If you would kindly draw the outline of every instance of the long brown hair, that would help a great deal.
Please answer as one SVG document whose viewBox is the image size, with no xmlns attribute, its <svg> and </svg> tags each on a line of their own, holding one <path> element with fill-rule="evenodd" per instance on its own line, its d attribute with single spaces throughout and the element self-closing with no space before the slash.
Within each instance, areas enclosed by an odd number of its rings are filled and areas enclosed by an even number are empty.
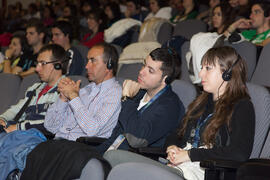
<svg viewBox="0 0 270 180">
<path fill-rule="evenodd" d="M 245 62 L 237 52 L 232 47 L 225 46 L 221 47 L 217 47 L 209 49 L 203 57 L 202 60 L 202 64 L 214 65 L 219 64 L 222 72 L 230 68 L 234 63 L 239 58 L 238 62 L 233 66 L 232 71 L 232 78 L 228 82 L 224 92 L 219 98 L 215 104 L 214 112 L 212 117 L 210 121 L 207 125 L 202 135 L 202 139 L 205 145 L 209 146 L 212 144 L 214 144 L 216 135 L 219 129 L 222 125 L 227 124 L 230 128 L 230 121 L 232 114 L 233 110 L 233 106 L 241 99 L 246 98 L 250 98 L 247 91 L 246 84 L 246 66 Z M 187 127 L 188 121 L 195 121 L 203 114 L 208 98 L 209 93 L 204 91 L 201 95 L 196 98 L 188 107 L 187 113 L 183 119 L 182 127 L 177 134 L 181 137 L 184 135 L 186 127 Z"/>
</svg>

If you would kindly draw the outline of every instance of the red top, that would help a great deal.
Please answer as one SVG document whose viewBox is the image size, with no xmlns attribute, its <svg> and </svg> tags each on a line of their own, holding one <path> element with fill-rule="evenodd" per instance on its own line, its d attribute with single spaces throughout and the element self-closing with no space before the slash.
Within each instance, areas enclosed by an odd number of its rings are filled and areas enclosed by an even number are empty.
<svg viewBox="0 0 270 180">
<path fill-rule="evenodd" d="M 81 42 L 81 43 L 89 48 L 90 48 L 96 44 L 102 42 L 104 42 L 104 32 L 98 32 L 95 36 L 90 39 L 88 39 L 90 35 L 91 37 L 91 33 L 86 34 L 83 38 Z"/>
<path fill-rule="evenodd" d="M 44 94 L 48 92 L 51 88 L 53 86 L 46 85 L 38 95 L 37 103 L 39 99 L 43 94 Z"/>
</svg>

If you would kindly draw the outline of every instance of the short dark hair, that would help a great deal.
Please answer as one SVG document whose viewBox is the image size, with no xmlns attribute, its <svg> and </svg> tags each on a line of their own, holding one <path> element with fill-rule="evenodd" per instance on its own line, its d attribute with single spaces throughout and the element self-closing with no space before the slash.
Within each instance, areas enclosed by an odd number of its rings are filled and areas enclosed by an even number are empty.
<svg viewBox="0 0 270 180">
<path fill-rule="evenodd" d="M 28 28 L 34 27 L 36 30 L 38 34 L 43 33 L 44 33 L 45 36 L 46 34 L 46 29 L 44 25 L 40 20 L 36 18 L 31 18 L 33 19 L 30 19 L 26 26 L 26 30 Z"/>
<path fill-rule="evenodd" d="M 52 28 L 57 28 L 61 30 L 66 37 L 68 35 L 70 42 L 72 41 L 72 35 L 73 33 L 72 26 L 68 21 L 60 20 L 61 21 L 57 21 L 53 24 Z"/>
<path fill-rule="evenodd" d="M 65 50 L 64 48 L 59 45 L 55 44 L 48 44 L 44 46 L 40 49 L 39 54 L 44 52 L 46 51 L 50 51 L 52 52 L 51 61 L 59 62 L 61 65 L 62 74 L 66 74 L 67 70 L 68 62 L 69 58 L 70 58 L 68 54 Z"/>
<path fill-rule="evenodd" d="M 253 7 L 255 5 L 259 5 L 261 7 L 264 12 L 264 17 L 266 17 L 270 16 L 270 2 L 266 0 L 262 0 L 258 1 L 254 1 L 254 2 L 251 7 Z"/>
<path fill-rule="evenodd" d="M 150 53 L 150 57 L 155 61 L 161 61 L 162 63 L 161 69 L 163 78 L 164 77 L 167 76 L 167 82 L 165 83 L 169 84 L 175 80 L 175 79 L 180 77 L 181 69 L 181 62 L 179 57 L 176 51 L 171 48 L 167 47 L 168 48 L 157 48 Z"/>
<path fill-rule="evenodd" d="M 102 42 L 103 43 L 99 43 L 93 46 L 92 48 L 97 47 L 102 47 L 103 49 L 103 61 L 106 65 L 110 59 L 111 62 L 112 68 L 112 69 L 114 77 L 115 76 L 117 72 L 118 66 L 118 60 L 119 56 L 115 47 L 112 45 L 108 43 Z"/>
<path fill-rule="evenodd" d="M 165 0 L 156 0 L 157 3 L 160 9 L 161 8 L 168 6 L 168 2 Z"/>
</svg>

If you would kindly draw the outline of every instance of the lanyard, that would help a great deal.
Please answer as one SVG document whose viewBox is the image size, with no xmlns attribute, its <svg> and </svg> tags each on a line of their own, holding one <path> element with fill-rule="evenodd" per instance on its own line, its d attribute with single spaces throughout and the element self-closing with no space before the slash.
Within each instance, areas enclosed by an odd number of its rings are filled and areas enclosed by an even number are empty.
<svg viewBox="0 0 270 180">
<path fill-rule="evenodd" d="M 167 90 L 170 86 L 168 85 L 166 85 L 163 89 L 158 92 L 151 100 L 150 98 L 150 101 L 139 110 L 139 113 L 142 114 L 153 102 Z"/>
<path fill-rule="evenodd" d="M 213 113 L 209 114 L 202 122 L 201 116 L 198 122 L 195 131 L 193 128 L 192 132 L 193 130 L 192 134 L 194 134 L 193 142 L 192 147 L 194 148 L 198 148 L 198 146 L 200 139 L 200 130 L 203 125 L 212 117 Z"/>
</svg>

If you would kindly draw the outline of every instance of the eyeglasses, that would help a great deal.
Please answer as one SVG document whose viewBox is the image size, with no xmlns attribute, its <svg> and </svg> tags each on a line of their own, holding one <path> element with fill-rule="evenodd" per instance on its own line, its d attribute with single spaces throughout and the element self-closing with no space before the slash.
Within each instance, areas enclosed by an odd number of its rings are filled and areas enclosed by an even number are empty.
<svg viewBox="0 0 270 180">
<path fill-rule="evenodd" d="M 38 66 L 43 66 L 51 63 L 55 63 L 56 61 L 47 62 L 45 61 L 41 61 L 39 62 L 35 62 L 35 65 Z"/>
</svg>

